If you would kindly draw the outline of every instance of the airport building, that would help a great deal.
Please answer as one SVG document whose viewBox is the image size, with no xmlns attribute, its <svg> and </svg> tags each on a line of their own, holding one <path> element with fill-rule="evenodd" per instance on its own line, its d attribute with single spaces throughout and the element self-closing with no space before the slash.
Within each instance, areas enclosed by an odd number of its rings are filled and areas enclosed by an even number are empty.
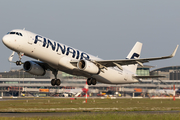
<svg viewBox="0 0 180 120">
<path fill-rule="evenodd" d="M 35 76 L 23 71 L 23 69 L 19 69 L 21 70 L 12 70 L 8 72 L 1 72 L 0 75 L 0 96 L 61 96 L 65 89 L 71 89 L 82 88 L 84 87 L 86 82 L 86 78 L 81 76 L 75 76 L 71 75 L 61 72 L 58 73 L 58 78 L 60 78 L 62 82 L 60 86 L 51 86 L 51 79 L 54 77 L 51 71 L 47 71 L 45 75 L 46 76 Z M 180 66 L 174 66 L 161 68 L 150 71 L 150 69 L 154 66 L 148 66 L 146 65 L 142 67 L 138 66 L 137 70 L 137 74 L 140 75 L 146 76 L 153 75 L 161 75 L 166 76 L 165 78 L 161 79 L 145 79 L 141 81 L 144 81 L 140 83 L 128 84 L 117 85 L 109 84 L 97 83 L 94 87 L 93 85 L 89 86 L 89 93 L 91 93 L 91 95 L 97 96 L 97 95 L 101 96 L 104 92 L 113 94 L 116 92 L 121 93 L 122 96 L 137 96 L 141 95 L 145 96 L 147 95 L 147 91 L 153 89 L 172 89 L 173 84 L 175 84 L 176 88 L 180 88 L 179 70 Z"/>
<path fill-rule="evenodd" d="M 159 69 L 152 70 L 150 74 L 153 75 L 161 75 L 166 77 L 163 78 L 159 78 L 162 80 L 180 80 L 180 66 L 168 66 L 170 67 L 157 68 Z"/>
</svg>

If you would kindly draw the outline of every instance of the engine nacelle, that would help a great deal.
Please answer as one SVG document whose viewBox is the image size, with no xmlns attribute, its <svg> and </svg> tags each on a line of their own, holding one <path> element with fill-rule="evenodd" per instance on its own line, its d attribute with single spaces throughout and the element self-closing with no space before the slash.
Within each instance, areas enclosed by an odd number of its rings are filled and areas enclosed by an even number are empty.
<svg viewBox="0 0 180 120">
<path fill-rule="evenodd" d="M 27 72 L 31 74 L 41 76 L 45 75 L 46 72 L 44 68 L 43 68 L 38 64 L 32 61 L 26 61 L 23 66 L 23 69 Z"/>
<path fill-rule="evenodd" d="M 81 70 L 82 70 L 91 74 L 99 74 L 100 70 L 98 67 L 99 66 L 97 66 L 93 63 L 89 61 L 85 60 L 81 59 L 83 60 L 81 60 L 77 63 L 77 67 Z"/>
</svg>

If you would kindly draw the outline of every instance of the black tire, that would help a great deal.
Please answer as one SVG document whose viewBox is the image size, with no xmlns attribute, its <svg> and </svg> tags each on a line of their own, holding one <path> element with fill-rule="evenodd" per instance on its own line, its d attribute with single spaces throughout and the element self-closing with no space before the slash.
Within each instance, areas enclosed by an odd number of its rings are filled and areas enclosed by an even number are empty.
<svg viewBox="0 0 180 120">
<path fill-rule="evenodd" d="M 90 85 L 91 85 L 92 79 L 90 78 L 87 79 L 87 84 Z"/>
<path fill-rule="evenodd" d="M 21 63 L 23 62 L 19 61 L 19 65 L 23 64 Z"/>
<path fill-rule="evenodd" d="M 16 61 L 16 65 L 19 66 L 23 63 L 20 61 Z"/>
<path fill-rule="evenodd" d="M 56 80 L 54 79 L 51 80 L 51 85 L 54 86 L 55 86 L 56 82 Z"/>
<path fill-rule="evenodd" d="M 19 61 L 16 61 L 16 65 L 18 66 L 19 65 Z"/>
<path fill-rule="evenodd" d="M 92 79 L 91 82 L 92 85 L 96 85 L 97 82 L 96 79 Z"/>
<path fill-rule="evenodd" d="M 60 79 L 56 79 L 58 80 L 55 80 L 55 83 L 58 87 L 61 83 Z"/>
</svg>

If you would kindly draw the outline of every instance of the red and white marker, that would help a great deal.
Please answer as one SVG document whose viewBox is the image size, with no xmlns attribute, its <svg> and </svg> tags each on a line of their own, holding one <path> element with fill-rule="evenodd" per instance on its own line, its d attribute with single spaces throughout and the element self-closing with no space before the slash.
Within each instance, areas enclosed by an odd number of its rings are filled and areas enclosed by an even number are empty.
<svg viewBox="0 0 180 120">
<path fill-rule="evenodd" d="M 82 91 L 86 93 L 86 104 L 87 102 L 87 98 L 88 86 L 87 81 L 86 84 L 85 88 L 81 89 L 84 90 Z"/>
<path fill-rule="evenodd" d="M 173 91 L 174 89 L 173 94 L 173 99 L 175 102 L 175 85 L 173 85 Z"/>
</svg>

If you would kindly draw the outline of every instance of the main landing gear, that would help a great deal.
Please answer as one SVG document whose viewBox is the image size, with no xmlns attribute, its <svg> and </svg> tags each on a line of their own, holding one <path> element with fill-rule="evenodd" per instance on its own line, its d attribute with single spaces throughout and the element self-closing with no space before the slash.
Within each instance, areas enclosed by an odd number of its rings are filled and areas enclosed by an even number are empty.
<svg viewBox="0 0 180 120">
<path fill-rule="evenodd" d="M 52 73 L 54 74 L 55 78 L 56 79 L 52 79 L 51 82 L 52 87 L 53 86 L 57 85 L 58 87 L 61 83 L 61 80 L 59 79 L 57 79 L 57 76 L 58 70 L 53 70 Z"/>
<path fill-rule="evenodd" d="M 88 78 L 87 80 L 87 84 L 90 85 L 96 85 L 97 82 L 95 78 Z"/>
<path fill-rule="evenodd" d="M 58 87 L 61 83 L 60 79 L 52 79 L 51 81 L 51 85 L 53 86 L 57 85 Z"/>
</svg>

